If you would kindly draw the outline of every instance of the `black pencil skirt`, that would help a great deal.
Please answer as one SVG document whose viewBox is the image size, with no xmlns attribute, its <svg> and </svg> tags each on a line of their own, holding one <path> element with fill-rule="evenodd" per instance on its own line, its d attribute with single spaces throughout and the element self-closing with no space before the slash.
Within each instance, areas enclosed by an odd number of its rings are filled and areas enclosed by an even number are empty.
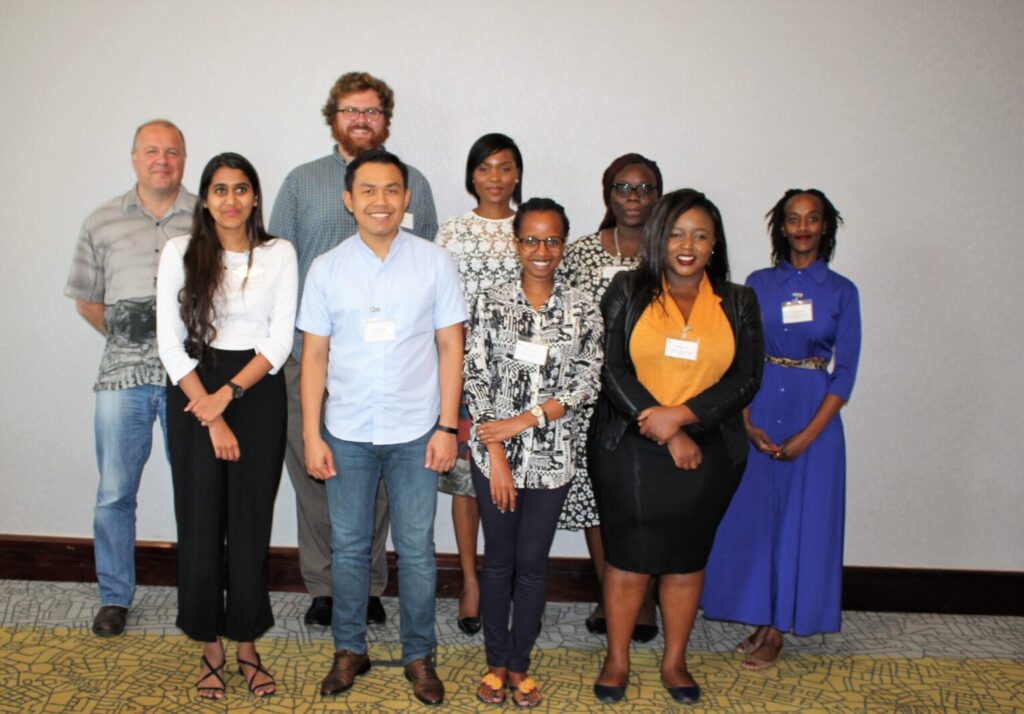
<svg viewBox="0 0 1024 714">
<path fill-rule="evenodd" d="M 178 535 L 178 627 L 194 640 L 210 642 L 222 636 L 241 642 L 254 641 L 274 624 L 266 580 L 273 511 L 284 458 L 287 409 L 283 374 L 267 375 L 225 410 L 223 416 L 239 443 L 240 461 L 231 462 L 215 459 L 209 432 L 192 414 L 183 411 L 189 400 L 178 386 L 167 385 L 167 426 Z M 209 393 L 219 389 L 253 358 L 255 351 L 215 351 L 216 363 L 209 371 L 197 367 L 197 374 Z"/>
<path fill-rule="evenodd" d="M 703 461 L 697 470 L 682 470 L 676 467 L 667 448 L 640 435 L 635 425 L 631 425 L 614 450 L 609 451 L 595 439 L 590 439 L 588 456 L 601 523 L 602 535 L 607 562 L 620 570 L 652 574 L 690 573 L 704 570 L 717 528 L 739 484 L 745 465 L 731 463 L 723 438 L 718 430 L 698 440 Z"/>
</svg>

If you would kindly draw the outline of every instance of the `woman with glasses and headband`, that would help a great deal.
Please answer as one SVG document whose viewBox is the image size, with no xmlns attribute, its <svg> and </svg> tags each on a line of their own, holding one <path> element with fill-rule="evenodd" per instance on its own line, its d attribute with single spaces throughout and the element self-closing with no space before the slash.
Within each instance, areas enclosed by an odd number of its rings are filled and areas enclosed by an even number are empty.
<svg viewBox="0 0 1024 714">
<path fill-rule="evenodd" d="M 629 676 L 630 639 L 651 577 L 657 576 L 665 641 L 660 681 L 674 700 L 692 704 L 700 699 L 700 688 L 688 671 L 686 653 L 701 594 L 704 568 L 717 527 L 741 478 L 748 453 L 741 411 L 758 391 L 764 359 L 760 314 L 753 290 L 729 282 L 725 232 L 718 208 L 699 191 L 684 189 L 667 194 L 659 201 L 644 229 L 640 264 L 635 270 L 616 274 L 601 303 L 605 326 L 605 364 L 589 456 L 606 552 L 603 592 L 608 622 L 608 654 L 594 687 L 595 696 L 606 703 L 623 699 Z"/>
<path fill-rule="evenodd" d="M 266 579 L 274 502 L 283 466 L 286 428 L 286 395 L 281 369 L 292 347 L 297 297 L 297 259 L 291 242 L 267 235 L 262 225 L 260 181 L 251 163 L 238 154 L 226 153 L 213 157 L 203 170 L 191 235 L 168 240 L 160 258 L 157 289 L 157 337 L 159 353 L 171 383 L 167 390 L 167 429 L 178 537 L 178 625 L 191 639 L 204 643 L 197 692 L 204 698 L 223 699 L 225 692 L 223 636 L 237 642 L 237 664 L 250 692 L 259 698 L 274 694 L 276 686 L 255 648 L 255 640 L 274 624 Z"/>
<path fill-rule="evenodd" d="M 656 162 L 636 153 L 629 153 L 616 158 L 607 168 L 602 175 L 602 194 L 606 212 L 597 232 L 580 238 L 567 247 L 561 270 L 571 285 L 590 294 L 598 305 L 613 276 L 620 271 L 634 269 L 638 263 L 643 228 L 662 193 L 662 175 Z M 599 584 L 603 576 L 604 550 L 601 540 L 600 521 L 590 478 L 576 478 L 572 484 L 559 521 L 559 528 L 565 530 L 583 530 Z M 637 642 L 648 642 L 658 634 L 653 586 L 646 597 L 632 637 Z M 599 603 L 584 623 L 592 634 L 605 634 L 606 626 L 603 603 Z"/>
<path fill-rule="evenodd" d="M 841 215 L 825 194 L 816 189 L 790 189 L 767 214 L 774 266 L 754 272 L 746 282 L 758 295 L 764 320 L 767 357 L 762 387 L 743 417 L 751 446 L 747 471 L 720 528 L 708 565 L 704 601 L 705 617 L 742 622 L 757 628 L 736 648 L 744 657 L 742 669 L 759 670 L 772 666 L 780 656 L 785 631 L 803 636 L 840 630 L 845 496 L 845 440 L 839 412 L 851 395 L 858 365 L 861 335 L 858 291 L 854 283 L 830 269 Z"/>
<path fill-rule="evenodd" d="M 477 200 L 477 207 L 462 215 L 449 219 L 439 229 L 435 243 L 448 250 L 460 275 L 466 306 L 472 306 L 481 292 L 495 285 L 507 284 L 518 277 L 520 269 L 514 246 L 512 223 L 516 205 L 522 202 L 523 160 L 519 149 L 513 140 L 504 134 L 492 133 L 480 137 L 470 148 L 465 170 L 465 189 Z M 459 457 L 453 470 L 440 475 L 438 489 L 452 496 L 452 516 L 462 575 L 457 621 L 458 628 L 467 635 L 475 635 L 481 628 L 479 601 L 480 593 L 476 569 L 476 556 L 479 525 L 479 512 L 469 466 L 469 415 L 463 400 L 459 417 Z"/>
<path fill-rule="evenodd" d="M 600 384 L 602 326 L 599 313 L 590 296 L 567 285 L 557 274 L 569 226 L 563 207 L 550 199 L 536 197 L 519 206 L 513 221 L 516 251 L 521 267 L 519 278 L 480 293 L 471 309 L 468 328 L 464 391 L 473 425 L 470 434 L 471 470 L 485 537 L 484 561 L 481 576 L 481 607 L 488 670 L 476 694 L 483 703 L 503 703 L 508 686 L 518 707 L 533 707 L 542 701 L 538 685 L 529 675 L 530 655 L 539 632 L 544 607 L 548 556 L 565 496 L 574 478 L 585 478 L 584 433 Z"/>
</svg>

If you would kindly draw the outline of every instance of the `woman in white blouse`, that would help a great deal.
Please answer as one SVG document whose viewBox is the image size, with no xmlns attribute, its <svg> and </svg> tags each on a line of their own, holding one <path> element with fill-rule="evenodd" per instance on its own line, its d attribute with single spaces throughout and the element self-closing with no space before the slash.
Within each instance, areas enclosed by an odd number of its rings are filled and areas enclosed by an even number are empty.
<svg viewBox="0 0 1024 714">
<path fill-rule="evenodd" d="M 465 173 L 466 191 L 476 199 L 477 206 L 464 214 L 445 221 L 439 230 L 434 243 L 448 250 L 458 270 L 467 307 L 471 307 L 480 293 L 493 286 L 518 280 L 520 265 L 515 251 L 512 224 L 515 208 L 522 200 L 523 157 L 514 140 L 502 133 L 489 133 L 477 139 L 469 150 Z M 469 415 L 462 401 L 459 417 L 459 453 L 455 469 L 440 475 L 438 489 L 452 496 L 452 518 L 462 574 L 462 585 L 456 622 L 459 629 L 467 635 L 475 635 L 481 628 L 479 603 L 480 593 L 476 569 L 479 512 L 470 472 L 468 444 Z"/>
<path fill-rule="evenodd" d="M 283 464 L 286 423 L 285 389 L 280 369 L 291 350 L 297 295 L 297 268 L 294 247 L 287 241 L 270 237 L 262 226 L 260 182 L 253 166 L 241 155 L 225 153 L 212 158 L 203 171 L 191 235 L 168 241 L 160 258 L 157 292 L 157 331 L 159 354 L 168 374 L 167 426 L 178 533 L 178 628 L 204 645 L 197 688 L 200 697 L 222 699 L 225 693 L 223 636 L 237 642 L 237 662 L 251 694 L 261 697 L 275 693 L 274 677 L 263 666 L 254 641 L 274 624 L 265 580 L 274 502 Z"/>
<path fill-rule="evenodd" d="M 470 436 L 471 470 L 486 542 L 481 582 L 481 609 L 488 670 L 476 691 L 478 699 L 491 705 L 503 702 L 507 685 L 518 707 L 534 707 L 542 701 L 538 684 L 529 676 L 530 654 L 539 633 L 544 604 L 548 555 L 564 500 L 573 478 L 586 478 L 585 435 L 590 412 L 600 387 L 603 325 L 594 299 L 556 276 L 569 226 L 563 207 L 550 199 L 536 197 L 519 206 L 512 224 L 521 268 L 519 279 L 492 287 L 479 295 L 469 316 L 464 393 L 473 424 Z"/>
</svg>

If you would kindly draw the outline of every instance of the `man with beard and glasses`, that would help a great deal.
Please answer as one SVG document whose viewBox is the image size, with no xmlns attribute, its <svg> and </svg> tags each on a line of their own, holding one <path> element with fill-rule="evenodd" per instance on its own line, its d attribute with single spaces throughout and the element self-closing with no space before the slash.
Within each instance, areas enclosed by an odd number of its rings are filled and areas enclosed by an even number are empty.
<svg viewBox="0 0 1024 714">
<path fill-rule="evenodd" d="M 101 606 L 93 621 L 93 633 L 102 637 L 121 635 L 125 628 L 128 609 L 132 603 L 136 586 L 135 559 L 136 500 L 143 468 L 150 454 L 154 422 L 159 420 L 166 444 L 165 372 L 157 352 L 155 303 L 157 270 L 161 251 L 167 240 L 190 232 L 196 197 L 181 186 L 186 156 L 184 135 L 172 122 L 157 118 L 137 128 L 130 157 L 138 181 L 129 191 L 104 203 L 84 220 L 63 294 L 75 300 L 77 311 L 106 341 L 94 390 L 96 394 L 94 423 L 99 480 L 94 513 L 94 551 Z"/>
<path fill-rule="evenodd" d="M 337 144 L 329 155 L 298 167 L 287 176 L 276 199 L 270 221 L 269 232 L 293 242 L 298 258 L 300 296 L 312 261 L 357 232 L 357 223 L 342 201 L 348 164 L 359 155 L 385 145 L 394 108 L 394 93 L 385 82 L 361 71 L 343 74 L 333 86 L 321 111 Z M 305 617 L 306 624 L 330 625 L 333 602 L 331 586 L 331 527 L 324 484 L 306 474 L 299 392 L 299 380 L 302 333 L 296 332 L 292 353 L 284 367 L 288 398 L 288 428 L 286 464 L 296 496 L 300 569 L 306 586 L 313 599 Z M 386 541 L 389 521 L 386 492 L 382 485 L 377 496 L 372 553 L 372 572 L 366 621 L 381 625 L 386 619 L 380 598 L 387 584 Z M 431 189 L 424 175 L 409 165 L 407 184 L 411 197 L 400 227 L 428 240 L 434 240 L 438 226 Z"/>
</svg>

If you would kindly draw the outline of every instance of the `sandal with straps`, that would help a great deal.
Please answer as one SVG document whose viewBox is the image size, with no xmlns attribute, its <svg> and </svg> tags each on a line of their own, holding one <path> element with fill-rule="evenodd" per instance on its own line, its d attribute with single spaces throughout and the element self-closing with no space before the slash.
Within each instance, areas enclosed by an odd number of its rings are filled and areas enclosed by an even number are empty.
<svg viewBox="0 0 1024 714">
<path fill-rule="evenodd" d="M 225 680 L 221 674 L 226 663 L 226 658 L 219 667 L 214 667 L 205 655 L 201 655 L 201 666 L 205 666 L 209 671 L 204 675 L 200 677 L 196 684 L 196 688 L 200 696 L 204 698 L 218 700 L 223 699 L 226 689 L 226 685 Z M 211 677 L 215 678 L 220 686 L 211 686 L 202 684 Z"/>
<path fill-rule="evenodd" d="M 239 666 L 239 670 L 246 682 L 249 689 L 250 693 L 257 697 L 268 697 L 272 695 L 276 692 L 276 683 L 271 673 L 262 666 L 261 656 L 256 652 L 256 663 L 238 657 L 236 660 Z M 263 674 L 270 680 L 259 684 L 254 684 L 257 674 Z M 251 677 L 246 677 L 242 668 L 246 666 L 251 667 L 254 671 Z M 268 687 L 272 687 L 271 691 L 261 693 L 257 690 L 263 690 Z"/>
<path fill-rule="evenodd" d="M 520 708 L 531 708 L 539 705 L 542 700 L 539 688 L 535 680 L 527 676 L 515 686 L 509 685 L 512 690 L 512 697 L 515 704 Z M 532 698 L 535 692 L 536 698 Z"/>
<path fill-rule="evenodd" d="M 506 698 L 505 683 L 496 675 L 492 672 L 489 672 L 481 678 L 479 687 L 476 694 L 478 700 L 484 704 L 493 705 L 499 705 L 504 704 Z"/>
</svg>

